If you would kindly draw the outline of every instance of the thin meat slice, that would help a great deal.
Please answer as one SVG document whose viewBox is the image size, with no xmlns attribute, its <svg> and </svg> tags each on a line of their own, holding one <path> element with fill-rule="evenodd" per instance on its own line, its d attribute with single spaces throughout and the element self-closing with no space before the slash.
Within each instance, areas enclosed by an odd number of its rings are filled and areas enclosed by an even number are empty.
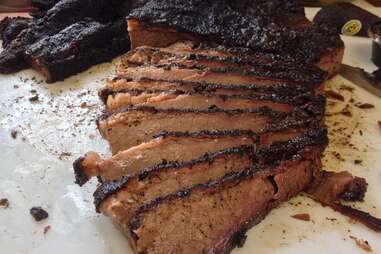
<svg viewBox="0 0 381 254">
<path fill-rule="evenodd" d="M 281 101 L 287 98 L 293 98 L 306 95 L 304 94 L 311 95 L 313 92 L 313 86 L 308 84 L 296 85 L 292 85 L 285 83 L 276 86 L 270 85 L 258 85 L 254 84 L 250 85 L 241 85 L 237 84 L 233 85 L 229 84 L 224 85 L 204 82 L 195 82 L 172 79 L 167 80 L 163 79 L 152 79 L 145 77 L 135 80 L 128 76 L 118 76 L 107 83 L 106 87 L 101 90 L 99 94 L 103 102 L 106 103 L 109 96 L 113 96 L 118 93 L 122 93 L 130 91 L 163 92 L 175 92 L 175 91 L 183 93 L 198 93 L 214 95 L 227 95 L 256 96 L 263 95 L 272 96 L 276 99 Z"/>
<path fill-rule="evenodd" d="M 217 108 L 213 108 L 206 110 L 196 110 L 188 109 L 184 110 L 172 109 L 159 109 L 148 107 L 137 107 L 127 108 L 110 115 L 106 114 L 98 120 L 98 128 L 101 134 L 109 143 L 113 154 L 150 140 L 153 135 L 162 131 L 177 132 L 197 132 L 205 130 L 218 130 L 222 131 L 231 130 L 250 130 L 254 132 L 274 132 L 279 130 L 294 129 L 297 133 L 302 128 L 309 127 L 320 124 L 324 111 L 324 103 L 321 105 L 306 105 L 305 110 L 289 114 L 274 111 L 267 108 L 259 108 L 256 110 L 222 110 Z"/>
<path fill-rule="evenodd" d="M 231 72 L 228 70 L 223 68 L 212 70 L 203 67 L 193 66 L 190 68 L 185 68 L 177 66 L 166 65 L 162 66 L 147 66 L 130 66 L 127 68 L 118 69 L 119 75 L 124 75 L 129 76 L 136 80 L 137 79 L 147 78 L 151 79 L 176 80 L 211 83 L 224 85 L 249 86 L 253 85 L 262 86 L 272 85 L 275 86 L 281 85 L 285 83 L 294 84 L 305 84 L 306 82 L 302 80 L 292 80 L 261 77 L 256 76 L 249 73 L 236 71 L 237 72 Z M 321 83 L 319 83 L 312 86 L 316 89 L 320 87 Z"/>
<path fill-rule="evenodd" d="M 126 209 L 119 205 L 120 199 L 115 198 L 110 202 L 102 203 L 99 210 L 113 218 L 130 240 L 131 245 L 136 253 L 189 253 L 228 253 L 236 244 L 241 243 L 246 231 L 252 226 L 260 221 L 273 207 L 295 195 L 306 187 L 311 180 L 313 173 L 320 166 L 309 160 L 301 159 L 285 160 L 273 166 L 258 166 L 244 171 L 232 173 L 221 179 L 197 185 L 169 195 L 159 197 L 140 207 L 129 222 L 123 220 L 127 214 Z"/>
<path fill-rule="evenodd" d="M 279 100 L 276 96 L 270 95 L 255 96 L 225 95 L 212 95 L 196 93 L 183 93 L 178 91 L 162 92 L 154 92 L 138 90 L 133 90 L 115 94 L 115 95 L 107 97 L 106 110 L 111 113 L 123 108 L 131 106 L 145 106 L 154 107 L 158 109 L 167 109 L 171 108 L 176 109 L 190 109 L 205 110 L 214 106 L 225 110 L 248 109 L 253 110 L 262 107 L 267 107 L 277 111 L 289 113 L 293 111 L 298 105 L 296 101 L 291 98 L 282 97 L 283 101 Z M 308 99 L 300 96 L 298 101 L 308 101 Z"/>
<path fill-rule="evenodd" d="M 161 163 L 172 162 L 183 162 L 192 160 L 202 156 L 208 153 L 213 153 L 231 147 L 236 147 L 246 145 L 255 147 L 259 141 L 258 135 L 250 131 L 242 131 L 236 130 L 234 131 L 204 131 L 195 133 L 183 132 L 163 132 L 156 135 L 154 139 L 118 153 L 111 158 L 103 161 L 98 154 L 91 152 L 77 160 L 74 164 L 74 168 L 76 176 L 76 181 L 79 185 L 83 185 L 92 177 L 99 176 L 104 180 L 118 179 L 125 175 L 134 174 L 144 169 Z"/>
<path fill-rule="evenodd" d="M 288 60 L 270 60 L 277 57 L 271 54 L 268 56 L 264 54 L 246 53 L 243 57 L 240 53 L 234 56 L 222 56 L 187 53 L 173 53 L 168 50 L 150 47 L 139 47 L 125 55 L 122 59 L 119 68 L 121 70 L 129 66 L 149 65 L 160 66 L 176 66 L 186 68 L 196 67 L 199 69 L 206 68 L 213 71 L 240 72 L 260 77 L 266 77 L 274 79 L 278 79 L 289 80 L 295 82 L 299 82 L 322 83 L 325 79 L 326 73 L 314 65 L 304 64 Z"/>
</svg>

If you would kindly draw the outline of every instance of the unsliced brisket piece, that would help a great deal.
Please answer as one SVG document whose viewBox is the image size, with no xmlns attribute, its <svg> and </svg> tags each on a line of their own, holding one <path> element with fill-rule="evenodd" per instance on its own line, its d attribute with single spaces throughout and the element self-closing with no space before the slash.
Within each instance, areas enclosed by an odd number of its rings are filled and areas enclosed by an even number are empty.
<svg viewBox="0 0 381 254">
<path fill-rule="evenodd" d="M 203 131 L 195 133 L 183 132 L 161 132 L 149 141 L 119 152 L 111 158 L 103 161 L 98 154 L 91 152 L 80 158 L 74 164 L 74 169 L 76 177 L 76 183 L 83 186 L 91 177 L 100 176 L 102 180 L 120 179 L 123 175 L 135 174 L 143 169 L 167 162 L 183 162 L 192 160 L 198 158 L 207 153 L 213 153 L 231 147 L 236 147 L 244 145 L 249 145 L 255 147 L 259 141 L 259 137 L 254 133 L 250 131 L 236 130 L 230 131 Z"/>
<path fill-rule="evenodd" d="M 206 110 L 199 110 L 187 109 L 183 110 L 171 109 L 162 110 L 150 107 L 134 107 L 123 109 L 118 112 L 109 115 L 107 114 L 100 118 L 98 122 L 98 128 L 101 134 L 109 143 L 113 154 L 144 142 L 150 140 L 153 135 L 162 131 L 178 131 L 182 132 L 186 131 L 195 132 L 206 130 L 250 130 L 254 132 L 270 132 L 288 129 L 294 129 L 298 131 L 302 128 L 310 127 L 320 123 L 324 113 L 324 100 L 316 103 L 307 104 L 295 113 L 288 114 L 281 112 L 274 111 L 268 108 L 259 108 L 255 110 L 222 110 L 217 108 L 213 108 Z"/>
<path fill-rule="evenodd" d="M 114 23 L 103 24 L 93 21 L 81 21 L 70 26 L 53 36 L 47 37 L 28 47 L 25 53 L 27 62 L 46 77 L 48 83 L 60 81 L 72 75 L 85 70 L 93 65 L 112 60 L 115 57 L 125 52 L 129 49 L 129 40 L 128 35 L 124 33 L 126 26 L 125 22 L 122 20 Z"/>
<path fill-rule="evenodd" d="M 326 66 L 325 70 L 330 71 L 330 75 L 334 75 L 331 70 L 337 68 L 337 63 L 341 60 L 344 46 L 338 34 L 322 26 L 313 25 L 300 27 L 293 27 L 286 23 L 287 15 L 283 15 L 280 22 L 273 15 L 255 12 L 255 3 L 247 5 L 245 9 L 234 6 L 234 1 L 209 1 L 198 0 L 188 1 L 174 0 L 168 1 L 161 0 L 159 1 L 151 1 L 142 7 L 134 10 L 129 17 L 129 31 L 133 48 L 144 45 L 159 47 L 163 47 L 178 41 L 185 40 L 204 41 L 231 46 L 247 47 L 257 51 L 290 55 L 301 61 L 315 63 L 319 63 L 320 59 L 325 58 L 331 59 L 331 66 Z"/>
<path fill-rule="evenodd" d="M 12 73 L 28 67 L 27 63 L 24 60 L 24 54 L 27 47 L 44 38 L 54 35 L 69 26 L 75 23 L 89 18 L 101 22 L 109 22 L 114 20 L 117 18 L 116 7 L 117 0 L 61 0 L 49 10 L 47 12 L 42 18 L 34 19 L 32 24 L 28 28 L 23 30 L 0 54 L 0 73 Z"/>
<path fill-rule="evenodd" d="M 280 203 L 295 195 L 306 187 L 311 180 L 314 171 L 320 169 L 320 163 L 314 149 L 310 149 L 304 153 L 302 152 L 291 159 L 278 162 L 272 165 L 257 165 L 250 169 L 229 174 L 220 180 L 199 184 L 179 192 L 157 198 L 139 208 L 130 221 L 123 220 L 128 213 L 127 208 L 120 204 L 126 194 L 122 191 L 118 191 L 118 185 L 110 186 L 109 190 L 118 192 L 108 201 L 100 204 L 99 209 L 107 215 L 113 218 L 115 223 L 120 227 L 129 239 L 132 247 L 138 253 L 228 253 L 243 238 L 246 231 L 254 224 L 260 221 L 268 211 Z"/>
<path fill-rule="evenodd" d="M 23 30 L 27 28 L 32 24 L 32 18 L 18 17 L 13 18 L 7 17 L 0 22 L 0 33 L 3 44 L 2 43 L 3 48 L 6 48 L 17 36 Z"/>
</svg>

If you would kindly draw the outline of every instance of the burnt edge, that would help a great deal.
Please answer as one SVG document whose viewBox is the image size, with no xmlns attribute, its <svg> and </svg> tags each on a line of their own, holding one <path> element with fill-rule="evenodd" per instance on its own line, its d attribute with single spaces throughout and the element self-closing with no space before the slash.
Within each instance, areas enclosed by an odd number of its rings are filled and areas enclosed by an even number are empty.
<svg viewBox="0 0 381 254">
<path fill-rule="evenodd" d="M 191 167 L 197 164 L 207 162 L 212 163 L 217 157 L 230 154 L 247 155 L 253 155 L 254 160 L 254 147 L 250 145 L 243 145 L 241 146 L 228 148 L 217 152 L 211 153 L 207 153 L 203 156 L 197 159 L 180 163 L 175 161 L 176 162 L 163 162 L 155 166 L 144 169 L 141 173 L 137 174 L 136 177 L 141 181 L 147 178 L 152 174 L 165 169 L 170 169 L 177 170 L 186 167 Z M 129 176 L 125 176 L 120 180 L 114 180 L 106 181 L 100 186 L 97 189 L 93 194 L 94 198 L 94 202 L 97 212 L 99 212 L 99 207 L 102 202 L 110 196 L 116 193 L 129 183 L 129 182 L 134 176 L 127 175 Z"/>
<path fill-rule="evenodd" d="M 83 170 L 82 163 L 85 159 L 85 157 L 81 157 L 76 160 L 75 160 L 73 164 L 73 168 L 75 176 L 75 184 L 79 184 L 77 185 L 82 186 L 89 180 L 89 177 L 85 174 Z"/>
<path fill-rule="evenodd" d="M 312 130 L 305 134 L 288 141 L 275 143 L 268 148 L 263 148 L 255 152 L 253 146 L 245 145 L 238 147 L 229 148 L 213 153 L 206 154 L 202 157 L 197 159 L 181 163 L 177 162 L 165 162 L 150 168 L 145 169 L 137 175 L 140 181 L 144 180 L 152 174 L 161 170 L 172 168 L 176 170 L 186 167 L 191 167 L 199 163 L 214 161 L 216 157 L 229 154 L 252 154 L 253 165 L 257 165 L 257 164 L 269 166 L 280 164 L 284 160 L 289 160 L 296 156 L 303 154 L 308 147 L 321 147 L 322 151 L 328 143 L 327 130 L 327 128 Z M 99 212 L 99 207 L 103 201 L 120 190 L 129 183 L 133 176 L 125 176 L 120 180 L 105 181 L 95 192 L 94 195 L 94 202 L 97 212 Z"/>
<path fill-rule="evenodd" d="M 158 132 L 160 133 L 154 135 L 153 138 L 157 138 L 178 137 L 193 137 L 197 138 L 210 137 L 214 138 L 215 137 L 227 137 L 225 136 L 236 137 L 245 136 L 249 137 L 252 141 L 256 143 L 259 142 L 259 135 L 254 132 L 250 130 L 238 130 L 218 131 L 214 131 L 202 130 L 204 131 L 196 132 L 170 132 L 166 131 Z"/>
</svg>

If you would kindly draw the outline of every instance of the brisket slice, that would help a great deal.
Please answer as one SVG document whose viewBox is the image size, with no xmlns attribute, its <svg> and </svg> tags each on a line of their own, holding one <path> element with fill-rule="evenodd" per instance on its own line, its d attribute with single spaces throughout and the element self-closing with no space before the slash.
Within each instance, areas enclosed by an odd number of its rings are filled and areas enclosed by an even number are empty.
<svg viewBox="0 0 381 254">
<path fill-rule="evenodd" d="M 53 36 L 47 37 L 28 47 L 26 54 L 27 62 L 46 77 L 48 83 L 60 81 L 74 74 L 78 73 L 87 69 L 93 65 L 112 60 L 115 57 L 125 52 L 129 49 L 129 40 L 128 35 L 124 33 L 126 25 L 122 19 L 121 21 L 104 25 L 94 21 L 82 21 L 72 25 Z"/>
<path fill-rule="evenodd" d="M 254 146 L 255 150 L 267 147 L 276 142 L 287 142 L 292 143 L 304 141 L 306 143 L 308 139 L 320 139 L 322 143 L 326 139 L 327 133 L 326 129 L 316 129 L 307 131 L 306 134 L 299 134 L 295 132 L 279 131 L 277 135 L 270 135 L 268 139 L 264 139 L 267 135 L 259 136 L 250 131 L 204 131 L 195 133 L 181 132 L 163 132 L 156 135 L 154 139 L 118 153 L 109 159 L 102 160 L 98 154 L 91 152 L 80 158 L 73 164 L 76 177 L 76 183 L 83 186 L 91 177 L 100 176 L 102 180 L 106 180 L 119 179 L 123 176 L 137 173 L 146 168 L 162 163 L 163 164 L 176 161 L 180 163 L 198 158 L 207 153 L 213 153 L 231 147 L 237 147 L 243 145 L 249 145 Z"/>
<path fill-rule="evenodd" d="M 198 54 L 196 50 L 185 53 L 179 53 L 178 50 L 164 49 L 149 47 L 139 47 L 125 55 L 122 59 L 120 69 L 124 66 L 138 66 L 142 65 L 165 66 L 176 66 L 186 68 L 190 68 L 194 67 L 199 69 L 203 69 L 207 68 L 212 71 L 240 72 L 249 75 L 274 79 L 288 80 L 294 82 L 316 83 L 321 84 L 325 79 L 326 73 L 321 70 L 316 66 L 294 61 L 276 59 L 273 54 L 265 55 L 267 54 L 237 54 L 233 56 L 220 56 L 221 51 L 213 52 L 213 50 L 209 50 L 203 54 Z M 181 46 L 175 46 L 178 48 Z"/>
<path fill-rule="evenodd" d="M 255 110 L 222 110 L 217 108 L 213 108 L 206 110 L 194 110 L 190 109 L 182 110 L 171 109 L 161 110 L 150 107 L 131 107 L 109 115 L 105 115 L 98 120 L 98 128 L 102 136 L 109 142 L 113 154 L 150 140 L 152 136 L 162 131 L 177 132 L 196 132 L 206 130 L 218 130 L 222 131 L 231 130 L 250 130 L 254 132 L 273 132 L 281 130 L 292 129 L 297 132 L 304 128 L 320 125 L 324 112 L 324 102 L 320 105 L 306 105 L 306 108 L 297 112 L 289 114 L 274 111 L 267 108 L 259 108 Z"/>
<path fill-rule="evenodd" d="M 124 232 L 129 238 L 135 253 L 182 253 L 186 254 L 207 253 L 228 253 L 238 244 L 243 245 L 242 241 L 247 230 L 256 223 L 260 222 L 269 211 L 280 203 L 292 197 L 304 189 L 311 181 L 314 171 L 320 169 L 320 163 L 318 157 L 313 150 L 309 150 L 312 159 L 306 159 L 303 155 L 299 155 L 289 160 L 284 160 L 273 166 L 264 166 L 258 165 L 247 170 L 230 174 L 221 179 L 198 185 L 183 190 L 179 192 L 160 197 L 140 207 L 127 225 L 121 225 L 122 229 L 128 227 Z M 112 209 L 112 204 L 102 210 L 106 214 L 115 218 L 116 223 L 124 221 L 118 219 L 123 218 L 124 210 Z"/>
<path fill-rule="evenodd" d="M 338 49 L 343 48 L 343 43 L 338 34 L 325 27 L 313 25 L 302 27 L 291 27 L 287 22 L 287 15 L 279 15 L 282 17 L 278 23 L 275 15 L 259 6 L 255 2 L 246 4 L 245 8 L 237 8 L 234 1 L 195 0 L 191 1 L 171 0 L 152 0 L 142 7 L 134 10 L 129 16 L 129 20 L 144 22 L 155 29 L 159 28 L 155 35 L 145 37 L 144 45 L 161 47 L 164 45 L 151 45 L 155 43 L 178 41 L 165 41 L 166 36 L 171 37 L 176 37 L 176 32 L 200 40 L 205 40 L 228 46 L 246 47 L 258 51 L 292 55 L 306 62 L 317 62 L 325 54 L 327 49 L 332 48 Z M 129 29 L 133 47 L 139 46 L 134 41 L 144 42 L 141 36 L 133 33 L 143 29 L 136 29 L 136 26 L 129 26 Z M 175 35 L 169 35 L 160 28 L 172 31 Z"/>
<path fill-rule="evenodd" d="M 118 76 L 107 83 L 106 87 L 101 90 L 99 94 L 103 102 L 106 104 L 108 96 L 113 96 L 118 93 L 123 93 L 132 90 L 164 92 L 171 91 L 177 91 L 185 93 L 197 93 L 219 95 L 241 95 L 245 96 L 262 95 L 272 96 L 279 101 L 284 101 L 284 98 L 295 98 L 301 95 L 309 94 L 313 93 L 312 88 L 309 84 L 297 85 L 290 85 L 286 83 L 280 84 L 276 86 L 270 85 L 238 85 L 240 84 L 233 85 L 229 84 L 225 85 L 211 83 L 186 81 L 171 79 L 167 80 L 161 79 L 150 79 L 145 77 L 140 79 L 135 80 L 127 76 Z"/>
<path fill-rule="evenodd" d="M 33 19 L 21 17 L 9 18 L 11 17 L 5 17 L 0 23 L 0 33 L 3 44 L 2 43 L 3 48 L 6 48 L 17 36 L 23 30 L 27 28 L 31 25 Z"/>
<path fill-rule="evenodd" d="M 207 153 L 213 153 L 231 147 L 236 147 L 244 145 L 249 145 L 255 147 L 259 141 L 259 137 L 255 133 L 248 131 L 234 130 L 236 131 L 203 131 L 195 133 L 183 132 L 161 132 L 148 142 L 140 144 L 118 153 L 111 158 L 106 160 L 102 160 L 99 155 L 93 152 L 88 153 L 74 163 L 74 169 L 76 177 L 76 183 L 83 186 L 91 177 L 100 176 L 102 180 L 120 179 L 124 175 L 134 174 L 146 168 L 162 163 L 171 162 L 175 161 L 179 163 L 192 160 L 200 157 Z"/>
<path fill-rule="evenodd" d="M 277 86 L 285 84 L 292 85 L 301 85 L 308 84 L 315 88 L 319 88 L 323 83 L 316 83 L 306 82 L 302 80 L 285 80 L 268 77 L 262 77 L 243 71 L 233 71 L 225 68 L 221 68 L 210 70 L 209 68 L 205 68 L 198 66 L 187 67 L 172 65 L 156 65 L 148 66 L 144 65 L 142 66 L 131 66 L 127 68 L 118 68 L 118 75 L 128 76 L 136 80 L 147 78 L 157 80 L 167 80 L 171 81 L 180 80 L 186 81 L 211 83 L 223 85 L 242 86 L 250 86 L 254 85 L 259 86 L 266 86 L 270 85 Z"/>
<path fill-rule="evenodd" d="M 154 107 L 160 109 L 167 109 L 171 108 L 176 109 L 190 109 L 205 110 L 214 106 L 226 110 L 245 109 L 249 109 L 253 110 L 262 107 L 267 107 L 277 111 L 290 113 L 298 107 L 313 100 L 320 100 L 319 96 L 314 97 L 309 94 L 302 95 L 295 97 L 277 96 L 273 94 L 263 95 L 252 95 L 248 96 L 238 95 L 214 95 L 206 93 L 201 93 L 197 92 L 193 93 L 184 93 L 180 91 L 170 91 L 166 92 L 162 91 L 152 91 L 148 90 L 126 90 L 108 97 L 106 104 L 107 111 L 111 113 L 118 111 L 119 109 L 131 106 L 145 106 Z"/>
</svg>

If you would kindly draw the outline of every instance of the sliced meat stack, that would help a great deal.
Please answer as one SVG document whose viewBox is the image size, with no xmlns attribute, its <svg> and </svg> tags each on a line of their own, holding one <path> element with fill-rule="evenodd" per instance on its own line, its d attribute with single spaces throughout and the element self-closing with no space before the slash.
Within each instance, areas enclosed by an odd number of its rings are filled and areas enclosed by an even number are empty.
<svg viewBox="0 0 381 254">
<path fill-rule="evenodd" d="M 102 182 L 94 194 L 97 211 L 109 216 L 127 237 L 135 253 L 169 254 L 228 253 L 235 247 L 243 245 L 246 231 L 262 220 L 271 209 L 308 188 L 313 182 L 314 190 L 323 185 L 325 174 L 321 173 L 321 156 L 328 142 L 324 119 L 326 100 L 319 92 L 327 79 L 338 71 L 341 62 L 343 46 L 339 37 L 307 21 L 299 7 L 290 1 L 229 1 L 174 0 L 166 1 L 152 1 L 131 13 L 128 19 L 129 32 L 134 49 L 125 55 L 117 68 L 117 77 L 110 81 L 99 94 L 105 105 L 105 112 L 97 121 L 99 132 L 109 143 L 113 154 L 111 158 L 103 159 L 93 151 L 74 162 L 76 181 L 81 186 L 95 176 Z M 340 197 L 355 180 L 344 173 L 346 179 L 332 201 Z M 279 12 L 278 6 L 284 6 L 284 13 Z"/>
</svg>

